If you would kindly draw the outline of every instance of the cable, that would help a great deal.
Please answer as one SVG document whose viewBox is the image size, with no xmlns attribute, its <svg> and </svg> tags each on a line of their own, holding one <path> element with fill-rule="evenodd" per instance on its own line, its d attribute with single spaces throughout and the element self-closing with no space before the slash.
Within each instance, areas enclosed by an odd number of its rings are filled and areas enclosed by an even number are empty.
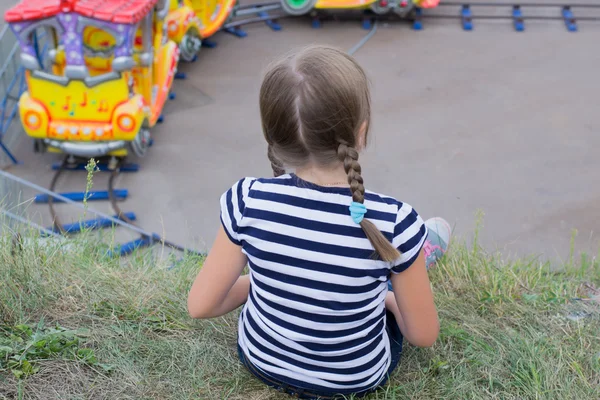
<svg viewBox="0 0 600 400">
<path fill-rule="evenodd" d="M 54 230 L 60 232 L 58 233 L 64 234 L 65 232 L 59 219 L 54 208 L 54 196 L 48 196 L 48 203 L 50 211 L 51 217 L 52 222 Z M 60 166 L 57 170 L 51 181 L 49 189 L 51 192 L 55 192 L 55 187 L 57 183 L 58 179 L 64 170 L 67 164 L 68 157 L 65 157 L 62 162 Z"/>
<path fill-rule="evenodd" d="M 348 51 L 348 55 L 352 55 L 362 47 L 375 33 L 377 29 L 378 23 L 378 21 L 375 21 L 372 28 L 371 29 L 362 39 L 349 50 Z"/>
</svg>

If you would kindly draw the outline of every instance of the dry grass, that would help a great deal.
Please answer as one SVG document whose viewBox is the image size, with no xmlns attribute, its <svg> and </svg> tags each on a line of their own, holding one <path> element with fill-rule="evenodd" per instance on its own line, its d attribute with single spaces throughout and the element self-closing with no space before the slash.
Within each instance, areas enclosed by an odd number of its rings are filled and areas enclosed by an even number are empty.
<svg viewBox="0 0 600 400">
<path fill-rule="evenodd" d="M 288 397 L 266 388 L 243 369 L 237 359 L 236 346 L 237 313 L 209 321 L 193 321 L 186 313 L 186 294 L 201 264 L 201 259 L 188 257 L 174 269 L 168 269 L 146 252 L 141 252 L 125 262 L 104 259 L 94 240 L 84 235 L 66 251 L 64 243 L 50 242 L 42 247 L 31 243 L 15 253 L 11 252 L 10 237 L 0 237 L 0 274 L 4 277 L 0 288 L 1 348 L 23 349 L 29 339 L 34 344 L 54 326 L 79 331 L 77 343 L 56 352 L 25 355 L 36 371 L 17 378 L 14 371 L 27 370 L 22 363 L 8 365 L 9 356 L 0 359 L 0 398 L 45 399 L 284 399 Z M 441 335 L 435 346 L 429 349 L 418 349 L 407 345 L 399 367 L 390 384 L 367 399 L 599 399 L 600 389 L 600 305 L 589 298 L 599 294 L 600 268 L 599 262 L 585 257 L 557 272 L 545 264 L 518 262 L 506 263 L 474 246 L 455 245 L 450 254 L 431 273 L 441 320 Z M 33 333 L 22 343 L 15 342 L 15 326 L 30 324 Z"/>
</svg>

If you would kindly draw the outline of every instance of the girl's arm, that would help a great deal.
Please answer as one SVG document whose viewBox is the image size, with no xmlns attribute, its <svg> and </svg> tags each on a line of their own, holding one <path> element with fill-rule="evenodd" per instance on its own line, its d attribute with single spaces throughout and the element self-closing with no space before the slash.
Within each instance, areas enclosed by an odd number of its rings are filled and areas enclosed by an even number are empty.
<svg viewBox="0 0 600 400">
<path fill-rule="evenodd" d="M 433 345 L 437 338 L 439 333 L 439 323 L 430 283 L 425 263 L 425 256 L 422 249 L 418 257 L 411 266 L 401 273 L 392 274 L 391 278 L 394 295 L 401 314 L 401 320 L 398 322 L 403 334 L 410 343 L 419 347 L 428 347 Z"/>
<path fill-rule="evenodd" d="M 250 283 L 248 275 L 240 276 L 247 263 L 247 258 L 240 247 L 231 242 L 221 225 L 218 232 L 215 242 L 208 255 L 190 290 L 188 297 L 188 312 L 192 318 L 197 318 L 201 319 L 217 317 L 226 314 L 235 309 L 247 301 Z"/>
</svg>

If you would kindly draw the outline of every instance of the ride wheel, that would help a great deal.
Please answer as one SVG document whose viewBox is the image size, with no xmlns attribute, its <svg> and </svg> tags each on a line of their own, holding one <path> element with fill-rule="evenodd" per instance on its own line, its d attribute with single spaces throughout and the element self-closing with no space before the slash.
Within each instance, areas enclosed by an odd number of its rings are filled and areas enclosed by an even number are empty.
<svg viewBox="0 0 600 400">
<path fill-rule="evenodd" d="M 194 28 L 190 28 L 183 37 L 179 45 L 180 54 L 180 58 L 184 61 L 189 62 L 193 61 L 201 49 L 202 43 L 199 32 Z"/>
<path fill-rule="evenodd" d="M 383 0 L 384 1 L 377 1 L 371 4 L 370 9 L 373 12 L 378 15 L 384 15 L 389 13 L 392 8 L 396 7 L 395 3 L 396 2 Z"/>
<path fill-rule="evenodd" d="M 236 3 L 236 0 L 197 0 L 192 1 L 193 7 L 197 17 L 201 20 L 202 30 L 200 33 L 201 38 L 205 39 L 211 36 L 221 28 L 231 14 Z"/>
<path fill-rule="evenodd" d="M 142 127 L 136 136 L 133 141 L 130 142 L 130 147 L 133 153 L 140 158 L 144 156 L 151 144 L 151 136 L 150 132 L 148 128 Z"/>
<path fill-rule="evenodd" d="M 308 13 L 313 10 L 318 0 L 280 0 L 282 9 L 289 15 L 298 16 L 304 15 Z"/>
</svg>

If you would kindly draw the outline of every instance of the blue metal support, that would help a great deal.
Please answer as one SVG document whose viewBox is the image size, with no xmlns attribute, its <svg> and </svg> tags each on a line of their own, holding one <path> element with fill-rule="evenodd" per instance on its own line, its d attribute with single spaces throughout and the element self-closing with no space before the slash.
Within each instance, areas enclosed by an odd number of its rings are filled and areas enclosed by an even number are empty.
<svg viewBox="0 0 600 400">
<path fill-rule="evenodd" d="M 120 245 L 115 246 L 113 249 L 108 251 L 107 254 L 108 257 L 113 257 L 117 255 L 122 257 L 132 253 L 134 251 L 139 248 L 145 247 L 149 247 L 153 243 L 152 239 L 146 237 L 142 237 Z"/>
<path fill-rule="evenodd" d="M 521 32 L 525 30 L 523 15 L 521 9 L 519 5 L 514 5 L 513 8 L 512 15 L 513 17 L 514 27 L 516 31 Z"/>
<path fill-rule="evenodd" d="M 320 19 L 316 15 L 312 20 L 312 27 L 313 29 L 317 29 L 321 28 L 322 25 Z"/>
<path fill-rule="evenodd" d="M 576 20 L 569 6 L 564 6 L 562 10 L 562 14 L 568 31 L 571 32 L 575 32 L 577 31 L 577 27 Z"/>
<path fill-rule="evenodd" d="M 62 230 L 66 233 L 78 233 L 86 229 L 90 229 L 94 230 L 114 226 L 114 222 L 109 219 L 105 218 L 96 218 L 76 223 L 68 224 L 62 226 Z M 128 212 L 123 215 L 132 221 L 136 219 L 136 215 L 132 212 Z M 53 227 L 51 228 L 47 228 L 46 231 L 51 231 L 57 233 L 61 233 L 60 229 Z M 113 218 L 119 218 L 119 215 L 114 215 Z M 42 232 L 42 236 L 46 236 L 43 234 L 46 232 Z"/>
<path fill-rule="evenodd" d="M 139 172 L 139 164 L 130 163 L 128 164 L 123 164 L 120 168 L 120 172 Z M 86 164 L 79 163 L 72 165 L 67 165 L 64 169 L 71 171 L 86 171 Z M 96 166 L 98 171 L 107 172 L 113 172 L 108 166 L 108 164 L 103 163 Z M 55 163 L 51 166 L 53 170 L 57 170 L 61 168 L 62 163 Z"/>
<path fill-rule="evenodd" d="M 247 36 L 247 34 L 243 29 L 236 27 L 229 27 L 222 30 L 227 33 L 228 33 L 240 38 L 243 38 Z"/>
<path fill-rule="evenodd" d="M 16 158 L 10 151 L 2 142 L 1 139 L 1 135 L 0 137 L 0 147 L 3 151 L 9 158 L 14 165 L 19 164 L 19 162 Z"/>
<path fill-rule="evenodd" d="M 206 39 L 202 41 L 202 47 L 210 48 L 214 48 L 217 47 L 217 42 L 210 40 Z"/>
<path fill-rule="evenodd" d="M 372 29 L 372 23 L 371 18 L 365 17 L 363 17 L 362 21 L 362 25 L 361 23 L 363 29 L 368 30 Z"/>
<path fill-rule="evenodd" d="M 3 142 L 4 136 L 10 126 L 18 111 L 18 99 L 11 99 L 15 102 L 11 109 L 7 109 L 8 101 L 16 85 L 18 85 L 17 96 L 20 96 L 23 92 L 25 88 L 25 76 L 23 67 L 19 66 L 15 74 L 6 89 L 4 97 L 0 103 L 0 108 L 1 112 L 0 119 L 0 147 L 2 150 L 9 158 L 13 164 L 19 164 L 19 162 L 16 158 Z M 5 68 L 8 66 L 5 63 Z"/>
<path fill-rule="evenodd" d="M 466 4 L 462 6 L 461 13 L 461 18 L 463 30 L 470 31 L 473 29 L 472 14 L 471 10 L 469 5 Z"/>
<path fill-rule="evenodd" d="M 164 117 L 162 114 L 158 117 L 157 122 L 158 123 L 163 123 L 164 121 Z"/>
<path fill-rule="evenodd" d="M 169 98 L 170 100 L 174 100 L 176 97 L 176 93 L 172 91 L 172 92 L 169 93 Z"/>
<path fill-rule="evenodd" d="M 423 28 L 422 20 L 423 12 L 421 8 L 417 7 L 415 10 L 415 18 L 412 25 L 413 30 L 422 30 Z"/>
<path fill-rule="evenodd" d="M 108 191 L 91 191 L 87 193 L 88 196 L 87 201 L 109 200 L 109 196 Z M 65 193 L 59 193 L 59 195 L 70 200 L 75 201 L 83 201 L 85 197 L 86 193 L 84 192 L 67 192 Z M 127 198 L 128 194 L 128 189 L 115 189 L 114 192 L 116 199 L 123 199 Z M 50 195 L 46 194 L 38 194 L 35 198 L 35 203 L 48 203 Z M 59 203 L 63 202 L 60 198 L 58 199 L 53 199 L 53 203 Z"/>
<path fill-rule="evenodd" d="M 275 21 L 270 19 L 266 19 L 268 20 L 265 20 L 266 25 L 275 31 L 279 31 L 281 30 L 281 26 Z M 259 17 L 264 18 L 268 17 L 268 14 L 264 11 L 262 11 L 257 14 L 258 16 Z"/>
<path fill-rule="evenodd" d="M 176 73 L 174 78 L 179 80 L 183 80 L 187 79 L 187 77 L 185 73 L 183 72 L 176 72 Z"/>
</svg>

